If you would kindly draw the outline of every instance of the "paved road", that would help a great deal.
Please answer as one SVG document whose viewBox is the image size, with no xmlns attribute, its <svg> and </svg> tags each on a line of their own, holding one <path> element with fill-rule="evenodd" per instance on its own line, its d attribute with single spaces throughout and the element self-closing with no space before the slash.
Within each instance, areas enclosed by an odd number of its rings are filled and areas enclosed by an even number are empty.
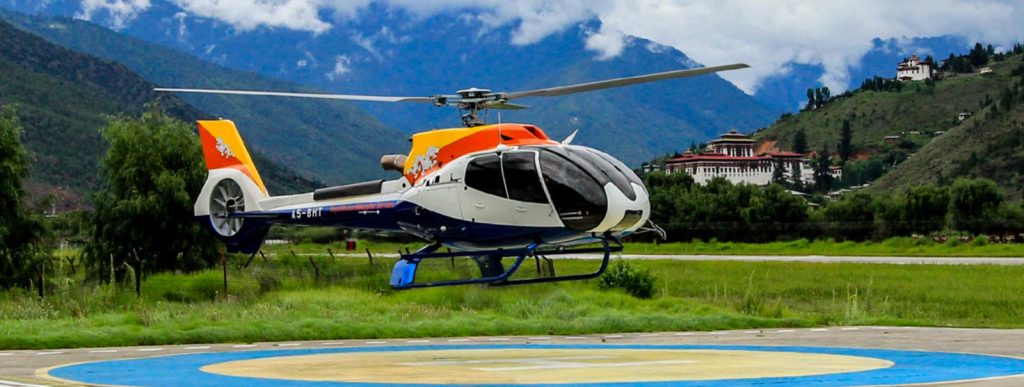
<svg viewBox="0 0 1024 387">
<path fill-rule="evenodd" d="M 807 329 L 774 329 L 703 332 L 672 332 L 605 334 L 572 336 L 528 336 L 437 338 L 374 340 L 344 340 L 236 344 L 182 345 L 147 347 L 131 347 L 20 351 L 0 351 L 0 386 L 31 386 L 60 384 L 45 377 L 41 369 L 65 364 L 90 361 L 149 357 L 191 353 L 284 350 L 308 348 L 402 346 L 513 344 L 593 344 L 724 345 L 757 345 L 780 346 L 790 345 L 940 351 L 999 355 L 1024 358 L 1024 330 L 965 329 L 894 327 L 830 327 Z M 1024 385 L 1024 377 L 1016 377 L 958 383 L 952 385 L 1005 387 Z"/>
<path fill-rule="evenodd" d="M 855 263 L 898 264 L 974 265 L 1024 265 L 1024 257 L 914 257 L 908 256 L 902 257 L 880 256 L 825 256 L 819 255 L 797 256 L 743 255 L 698 255 L 676 254 L 616 254 L 612 257 L 635 260 L 669 260 L 692 261 L 712 261 L 787 262 L 834 263 L 842 262 Z M 595 254 L 580 254 L 572 257 L 584 259 L 601 259 L 603 255 Z M 399 254 L 391 253 L 379 254 L 375 253 L 373 257 L 397 258 Z M 335 254 L 335 256 L 366 258 L 366 254 Z M 297 255 L 308 256 L 322 256 L 327 254 L 308 253 Z"/>
</svg>

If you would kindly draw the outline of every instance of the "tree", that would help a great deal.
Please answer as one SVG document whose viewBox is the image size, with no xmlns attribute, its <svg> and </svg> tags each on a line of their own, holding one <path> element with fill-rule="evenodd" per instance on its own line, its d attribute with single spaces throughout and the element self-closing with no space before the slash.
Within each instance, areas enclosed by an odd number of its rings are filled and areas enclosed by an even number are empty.
<svg viewBox="0 0 1024 387">
<path fill-rule="evenodd" d="M 799 128 L 794 135 L 793 140 L 793 152 L 801 154 L 806 154 L 808 151 L 808 147 L 807 143 L 806 136 L 803 129 Z"/>
<path fill-rule="evenodd" d="M 978 67 L 983 66 L 988 63 L 990 54 L 980 43 L 976 43 L 974 47 L 970 52 L 968 56 L 970 63 L 973 67 Z"/>
<path fill-rule="evenodd" d="M 772 183 L 779 184 L 785 186 L 786 184 L 786 178 L 785 176 L 786 172 L 786 168 L 784 163 L 780 160 L 776 160 L 774 163 L 772 176 L 771 181 Z"/>
<path fill-rule="evenodd" d="M 38 259 L 41 255 L 40 240 L 43 232 L 41 223 L 30 215 L 23 202 L 24 192 L 21 185 L 21 179 L 27 176 L 27 159 L 26 152 L 20 141 L 21 129 L 15 106 L 7 105 L 0 108 L 0 290 L 16 286 L 27 286 L 34 277 Z"/>
<path fill-rule="evenodd" d="M 986 179 L 962 179 L 956 179 L 950 189 L 950 196 L 949 209 L 954 228 L 974 234 L 984 233 L 992 223 L 996 212 L 1003 200 L 1001 192 L 998 187 L 993 181 Z"/>
<path fill-rule="evenodd" d="M 924 234 L 944 229 L 950 199 L 949 192 L 946 188 L 939 187 L 929 184 L 909 188 L 903 195 L 903 214 L 900 219 L 906 223 L 906 227 L 912 232 Z"/>
<path fill-rule="evenodd" d="M 815 190 L 819 192 L 827 192 L 831 190 L 833 181 L 833 177 L 830 172 L 831 163 L 828 146 L 826 146 L 819 154 L 814 163 L 814 167 L 813 171 L 815 183 Z"/>
<path fill-rule="evenodd" d="M 852 132 L 849 119 L 845 119 L 842 124 L 840 139 L 837 149 L 841 160 L 845 163 L 853 153 Z"/>
<path fill-rule="evenodd" d="M 807 91 L 807 97 L 808 101 L 806 109 L 811 110 L 809 109 L 813 109 L 816 105 L 815 98 L 815 92 L 813 88 L 808 88 Z"/>
<path fill-rule="evenodd" d="M 95 208 L 92 219 L 93 235 L 86 247 L 86 262 L 93 277 L 103 280 L 113 277 L 123 279 L 129 271 L 125 267 L 129 265 L 134 273 L 136 293 L 140 291 L 142 274 L 173 270 L 189 271 L 209 266 L 216 256 L 216 242 L 192 217 L 192 205 L 207 175 L 199 142 L 188 125 L 174 120 L 152 107 L 139 119 L 115 117 L 100 132 L 111 145 L 101 162 L 102 187 L 93 198 Z"/>
<path fill-rule="evenodd" d="M 874 206 L 872 197 L 868 194 L 861 191 L 855 191 L 826 206 L 825 217 L 829 223 L 828 228 L 831 236 L 840 240 L 865 240 L 870 236 L 874 228 Z"/>
</svg>

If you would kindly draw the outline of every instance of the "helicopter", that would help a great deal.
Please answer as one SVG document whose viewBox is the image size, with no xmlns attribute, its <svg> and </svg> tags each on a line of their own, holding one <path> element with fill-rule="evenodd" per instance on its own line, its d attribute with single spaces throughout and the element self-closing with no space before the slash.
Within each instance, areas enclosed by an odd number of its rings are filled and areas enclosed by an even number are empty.
<svg viewBox="0 0 1024 387">
<path fill-rule="evenodd" d="M 643 230 L 662 231 L 650 221 L 649 194 L 641 179 L 625 164 L 600 150 L 572 144 L 576 131 L 560 142 L 551 139 L 536 125 L 513 123 L 486 124 L 487 109 L 521 110 L 527 107 L 509 101 L 529 97 L 550 97 L 750 67 L 742 63 L 677 70 L 526 91 L 499 92 L 473 87 L 448 95 L 407 97 L 211 89 L 155 88 L 161 92 L 309 98 L 396 103 L 427 103 L 439 107 L 456 107 L 460 113 L 462 127 L 425 131 L 411 135 L 411 151 L 405 155 L 383 155 L 381 168 L 403 174 L 392 181 L 381 179 L 318 189 L 310 193 L 270 196 L 234 123 L 226 119 L 197 121 L 208 177 L 194 205 L 194 217 L 224 243 L 228 252 L 257 253 L 272 224 L 320 225 L 411 234 L 428 242 L 420 249 L 399 254 L 388 285 L 396 289 L 475 284 L 495 286 L 588 279 L 600 276 L 607 268 L 611 254 L 622 250 L 621 238 Z M 417 282 L 417 272 L 422 261 L 445 258 L 471 258 L 481 274 L 471 278 Z M 601 252 L 601 264 L 594 272 L 556 276 L 551 256 Z M 530 257 L 537 261 L 538 277 L 517 279 L 511 278 Z M 541 273 L 541 258 L 549 265 L 546 273 Z M 514 258 L 506 267 L 504 258 Z"/>
</svg>

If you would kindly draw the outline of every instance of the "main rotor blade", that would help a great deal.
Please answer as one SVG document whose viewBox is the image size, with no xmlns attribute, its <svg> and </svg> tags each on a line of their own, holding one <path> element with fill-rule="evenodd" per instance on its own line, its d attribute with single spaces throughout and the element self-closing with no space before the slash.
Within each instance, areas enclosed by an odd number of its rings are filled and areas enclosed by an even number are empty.
<svg viewBox="0 0 1024 387">
<path fill-rule="evenodd" d="M 305 98 L 343 100 L 379 102 L 424 102 L 428 103 L 433 102 L 434 99 L 430 97 L 403 97 L 381 96 L 356 95 L 334 94 L 302 93 L 238 90 L 210 89 L 158 88 L 154 88 L 154 91 L 165 92 L 216 94 L 242 95 L 259 96 L 292 97 Z"/>
<path fill-rule="evenodd" d="M 750 67 L 746 64 L 739 63 L 727 65 L 670 71 L 636 76 L 612 79 L 579 84 L 516 92 L 504 93 L 503 97 L 510 99 L 535 96 L 556 96 L 589 91 L 669 79 L 680 78 L 730 70 L 740 69 Z"/>
</svg>

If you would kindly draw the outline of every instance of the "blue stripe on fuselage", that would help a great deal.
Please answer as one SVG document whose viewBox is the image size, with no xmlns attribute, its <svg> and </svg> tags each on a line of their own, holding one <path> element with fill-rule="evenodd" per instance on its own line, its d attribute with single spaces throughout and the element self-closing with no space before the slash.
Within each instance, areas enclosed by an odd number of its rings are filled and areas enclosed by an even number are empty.
<svg viewBox="0 0 1024 387">
<path fill-rule="evenodd" d="M 469 247 L 508 246 L 524 246 L 531 243 L 587 237 L 589 234 L 560 227 L 541 227 L 489 224 L 462 220 L 443 215 L 410 202 L 395 200 L 390 201 L 370 202 L 308 207 L 297 209 L 244 213 L 243 218 L 260 218 L 273 223 L 315 225 L 403 232 L 409 233 L 428 240 L 454 245 Z"/>
</svg>

